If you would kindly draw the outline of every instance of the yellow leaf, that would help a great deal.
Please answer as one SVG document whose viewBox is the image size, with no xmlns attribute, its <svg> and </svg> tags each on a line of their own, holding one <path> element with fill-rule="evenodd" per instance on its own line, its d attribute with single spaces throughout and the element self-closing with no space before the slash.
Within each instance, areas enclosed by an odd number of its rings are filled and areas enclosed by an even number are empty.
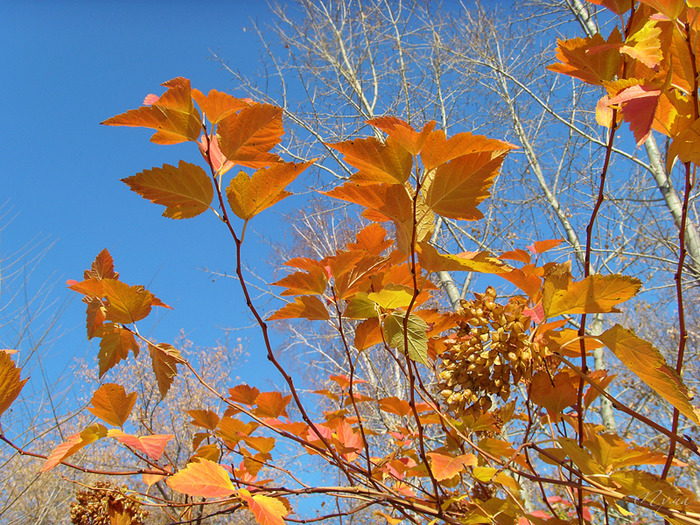
<svg viewBox="0 0 700 525">
<path fill-rule="evenodd" d="M 598 313 L 617 312 L 616 305 L 627 300 L 635 295 L 641 287 L 641 281 L 632 277 L 620 275 L 601 275 L 595 274 L 577 282 L 571 282 L 563 289 L 558 286 L 549 293 L 543 294 L 543 306 L 546 314 L 549 318 L 564 314 Z M 545 284 L 545 291 L 547 291 L 547 283 L 550 279 L 548 275 Z"/>
<path fill-rule="evenodd" d="M 378 292 L 369 293 L 367 296 L 368 299 L 380 306 L 385 310 L 389 309 L 404 308 L 409 305 L 413 297 L 412 293 L 409 293 L 405 287 L 393 286 L 393 287 L 389 285 Z"/>
<path fill-rule="evenodd" d="M 420 242 L 419 260 L 422 267 L 429 271 L 467 271 L 485 273 L 504 273 L 513 269 L 510 266 L 487 252 L 467 252 L 458 255 L 446 254 L 441 254 L 431 245 L 427 242 Z"/>
<path fill-rule="evenodd" d="M 175 219 L 182 219 L 194 217 L 206 211 L 209 207 L 212 201 L 214 193 L 212 182 L 202 168 L 194 164 L 180 161 L 178 167 L 166 164 L 161 168 L 155 168 L 141 172 L 133 176 L 121 179 L 133 191 L 152 202 L 166 207 L 163 216 Z"/>
<path fill-rule="evenodd" d="M 288 510 L 282 501 L 276 498 L 260 495 L 255 495 L 251 496 L 247 490 L 239 490 L 239 497 L 246 503 L 260 525 L 284 525 L 284 517 L 288 514 Z"/>
<path fill-rule="evenodd" d="M 691 403 L 687 388 L 675 370 L 667 365 L 664 358 L 658 350 L 648 342 L 638 337 L 631 330 L 630 331 L 617 324 L 598 337 L 623 363 L 654 391 L 675 407 L 684 415 L 696 424 L 700 424 L 700 412 Z"/>
<path fill-rule="evenodd" d="M 236 490 L 230 479 L 229 474 L 223 467 L 216 463 L 203 458 L 196 462 L 190 463 L 184 468 L 166 480 L 167 485 L 173 490 L 190 496 L 210 498 L 217 498 L 231 496 Z"/>
</svg>

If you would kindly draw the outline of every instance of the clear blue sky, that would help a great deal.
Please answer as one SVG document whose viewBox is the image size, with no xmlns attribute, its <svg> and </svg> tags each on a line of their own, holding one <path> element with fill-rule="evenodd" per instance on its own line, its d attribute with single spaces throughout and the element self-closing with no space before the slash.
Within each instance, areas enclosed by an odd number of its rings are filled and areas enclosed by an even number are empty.
<svg viewBox="0 0 700 525">
<path fill-rule="evenodd" d="M 28 294 L 52 284 L 51 301 L 71 299 L 55 334 L 65 334 L 46 347 L 57 370 L 88 350 L 84 329 L 84 306 L 64 285 L 66 279 L 77 279 L 101 249 L 107 248 L 115 258 L 117 269 L 126 283 L 147 285 L 156 295 L 175 308 L 160 321 L 153 335 L 163 342 L 172 342 L 181 328 L 199 345 L 211 345 L 224 334 L 219 328 L 250 325 L 234 281 L 225 279 L 214 283 L 202 267 L 234 272 L 233 246 L 220 224 L 209 214 L 186 221 L 173 221 L 159 216 L 163 208 L 151 204 L 129 191 L 120 179 L 149 168 L 183 159 L 198 163 L 200 158 L 193 145 L 159 146 L 149 143 L 149 130 L 100 126 L 104 119 L 140 105 L 146 93 L 162 93 L 161 83 L 175 76 L 186 76 L 200 89 L 234 90 L 230 76 L 211 60 L 210 48 L 228 58 L 230 66 L 254 73 L 259 48 L 250 18 L 264 25 L 269 10 L 264 2 L 226 1 L 191 2 L 179 1 L 31 1 L 4 1 L 0 7 L 0 61 L 2 65 L 5 100 L 0 113 L 2 119 L 0 259 L 18 251 L 33 239 L 41 239 L 44 247 L 54 243 L 28 280 Z M 0 347 L 11 345 L 18 327 L 0 327 Z M 251 361 L 263 360 L 263 351 L 254 340 L 250 342 Z M 257 247 L 250 260 L 261 266 L 265 248 Z M 277 220 L 275 213 L 268 211 L 267 220 Z M 7 288 L 0 304 L 8 302 Z M 93 343 L 90 355 L 95 356 L 97 348 Z"/>
</svg>

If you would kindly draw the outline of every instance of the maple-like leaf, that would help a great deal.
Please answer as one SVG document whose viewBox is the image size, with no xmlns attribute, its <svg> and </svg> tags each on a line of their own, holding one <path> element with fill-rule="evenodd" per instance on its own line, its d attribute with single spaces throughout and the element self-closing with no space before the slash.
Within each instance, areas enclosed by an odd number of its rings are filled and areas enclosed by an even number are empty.
<svg viewBox="0 0 700 525">
<path fill-rule="evenodd" d="M 190 81 L 179 77 L 163 84 L 163 86 L 169 87 L 168 91 L 156 99 L 148 99 L 154 104 L 141 107 L 113 117 L 102 122 L 103 125 L 144 127 L 158 130 L 151 138 L 152 142 L 159 144 L 174 144 L 189 141 L 196 141 L 202 130 L 202 125 L 199 113 L 194 106 L 191 97 Z"/>
<path fill-rule="evenodd" d="M 470 252 L 457 255 L 449 254 L 440 254 L 433 246 L 426 242 L 419 243 L 420 249 L 418 253 L 420 264 L 424 269 L 432 272 L 437 271 L 466 271 L 484 273 L 493 273 L 497 274 L 509 271 L 511 267 L 502 261 L 487 252 Z"/>
<path fill-rule="evenodd" d="M 148 456 L 156 461 L 160 459 L 168 442 L 175 437 L 171 434 L 163 435 L 160 434 L 156 435 L 138 436 L 127 434 L 118 429 L 108 429 L 107 436 L 115 439 L 131 448 Z"/>
<path fill-rule="evenodd" d="M 426 123 L 421 131 L 417 132 L 413 127 L 398 117 L 390 116 L 372 119 L 365 122 L 381 130 L 398 143 L 412 155 L 418 155 L 422 148 L 426 140 L 431 133 L 436 123 L 432 121 Z"/>
<path fill-rule="evenodd" d="M 473 159 L 479 158 L 490 159 L 502 158 L 512 149 L 517 147 L 507 142 L 465 132 L 459 133 L 447 138 L 444 130 L 436 130 L 430 134 L 425 143 L 421 152 L 421 159 L 425 169 L 428 173 L 435 168 L 464 156 L 469 156 Z"/>
<path fill-rule="evenodd" d="M 549 318 L 564 314 L 601 313 L 614 312 L 618 311 L 614 306 L 633 297 L 639 290 L 641 286 L 641 280 L 632 277 L 620 275 L 604 275 L 594 274 L 581 281 L 568 283 L 564 288 L 552 287 L 548 286 L 551 281 L 549 277 L 545 281 L 543 297 L 543 304 L 546 314 Z"/>
<path fill-rule="evenodd" d="M 260 393 L 256 399 L 256 403 L 257 407 L 254 411 L 255 414 L 262 417 L 275 419 L 281 416 L 288 417 L 286 410 L 286 407 L 292 399 L 291 395 L 284 396 L 279 392 L 273 391 Z"/>
<path fill-rule="evenodd" d="M 154 298 L 153 294 L 140 285 L 135 286 L 131 286 L 123 282 L 112 279 L 103 279 L 101 282 L 104 295 L 107 300 L 105 316 L 107 320 L 112 321 L 116 323 L 129 324 L 136 322 L 146 317 L 150 312 Z"/>
<path fill-rule="evenodd" d="M 112 258 L 107 249 L 103 249 L 98 255 L 92 264 L 90 269 L 84 271 L 84 279 L 110 279 L 119 280 L 119 274 L 114 271 L 114 263 Z"/>
<path fill-rule="evenodd" d="M 89 444 L 103 438 L 107 435 L 107 428 L 100 424 L 96 423 L 88 427 L 81 432 L 69 437 L 67 441 L 57 446 L 47 458 L 41 469 L 41 473 L 52 469 L 59 464 Z"/>
<path fill-rule="evenodd" d="M 368 319 L 378 316 L 376 305 L 377 304 L 368 298 L 368 294 L 364 292 L 356 292 L 348 301 L 345 309 L 343 312 L 343 317 L 354 319 Z"/>
<path fill-rule="evenodd" d="M 455 219 L 474 220 L 483 218 L 483 214 L 477 209 L 477 205 L 490 195 L 489 190 L 504 160 L 503 155 L 494 157 L 490 152 L 482 152 L 459 157 L 446 164 L 442 164 L 428 176 L 425 182 L 424 193 L 426 203 L 436 214 Z"/>
<path fill-rule="evenodd" d="M 226 190 L 229 204 L 233 212 L 241 219 L 247 220 L 292 194 L 284 189 L 296 179 L 298 175 L 314 162 L 296 163 L 277 162 L 268 167 L 259 169 L 251 176 L 242 171 L 234 178 L 230 182 Z"/>
<path fill-rule="evenodd" d="M 286 507 L 282 501 L 273 497 L 256 494 L 252 495 L 246 490 L 239 490 L 239 497 L 245 502 L 257 521 L 261 525 L 284 525 L 284 518 L 289 513 Z"/>
<path fill-rule="evenodd" d="M 667 171 L 670 173 L 674 162 L 677 156 L 683 163 L 691 162 L 696 165 L 700 165 L 700 119 L 697 119 L 677 135 L 673 139 L 668 151 L 666 166 Z"/>
<path fill-rule="evenodd" d="M 216 124 L 221 120 L 232 114 L 250 106 L 250 102 L 246 100 L 237 98 L 229 94 L 212 89 L 206 96 L 199 89 L 193 89 L 191 95 L 211 124 Z"/>
<path fill-rule="evenodd" d="M 325 271 L 317 265 L 313 265 L 306 272 L 294 272 L 271 284 L 286 288 L 281 294 L 282 296 L 297 295 L 322 295 L 326 289 L 328 281 L 328 277 Z"/>
<path fill-rule="evenodd" d="M 384 143 L 375 138 L 358 139 L 326 145 L 335 149 L 344 155 L 344 161 L 360 170 L 351 176 L 351 179 L 358 182 L 403 183 L 407 181 L 410 175 L 413 164 L 413 156 L 393 137 L 389 136 Z"/>
<path fill-rule="evenodd" d="M 597 33 L 591 37 L 565 40 L 558 40 L 556 55 L 559 62 L 548 66 L 547 69 L 574 77 L 594 85 L 601 85 L 605 82 L 613 80 L 619 73 L 622 61 L 619 51 L 622 41 L 622 36 L 616 26 L 606 41 L 601 35 Z"/>
<path fill-rule="evenodd" d="M 100 349 L 98 353 L 99 369 L 99 377 L 102 377 L 106 372 L 117 364 L 122 360 L 127 358 L 130 349 L 136 357 L 139 351 L 139 347 L 132 332 L 114 323 L 106 323 L 103 328 L 100 335 L 101 339 L 100 344 Z"/>
<path fill-rule="evenodd" d="M 185 412 L 194 419 L 190 422 L 192 425 L 202 427 L 211 430 L 215 430 L 220 420 L 219 416 L 213 410 L 186 410 Z"/>
<path fill-rule="evenodd" d="M 378 292 L 374 292 L 367 294 L 367 299 L 372 302 L 378 305 L 385 310 L 401 308 L 406 308 L 411 302 L 413 298 L 412 290 L 407 289 L 406 287 L 393 285 L 387 285 Z"/>
<path fill-rule="evenodd" d="M 303 318 L 311 320 L 327 320 L 330 318 L 328 310 L 326 306 L 318 297 L 312 296 L 297 296 L 293 302 L 287 304 L 268 317 L 267 320 L 277 320 Z"/>
<path fill-rule="evenodd" d="M 656 20 L 649 20 L 626 40 L 624 45 L 620 46 L 620 52 L 638 60 L 650 69 L 657 69 L 663 58 L 662 47 L 660 38 L 661 30 Z"/>
<path fill-rule="evenodd" d="M 649 6 L 658 11 L 670 20 L 676 20 L 681 14 L 686 6 L 686 0 L 640 0 L 641 3 Z"/>
<path fill-rule="evenodd" d="M 212 461 L 203 458 L 196 462 L 189 463 L 186 467 L 167 479 L 166 484 L 174 491 L 196 497 L 213 498 L 219 498 L 231 496 L 236 490 L 230 479 L 229 474 L 222 466 Z"/>
<path fill-rule="evenodd" d="M 608 99 L 609 105 L 620 105 L 622 109 L 622 113 L 630 128 L 633 133 L 638 147 L 648 138 L 651 131 L 661 93 L 661 90 L 658 85 L 642 85 L 633 83 L 618 92 L 618 94 Z M 622 81 L 624 85 L 630 83 L 629 81 Z"/>
<path fill-rule="evenodd" d="M 255 404 L 255 401 L 260 393 L 258 388 L 250 386 L 246 384 L 241 384 L 229 389 L 229 399 L 234 402 L 251 406 Z"/>
<path fill-rule="evenodd" d="M 184 219 L 194 217 L 206 211 L 209 207 L 212 201 L 214 193 L 212 182 L 201 167 L 181 160 L 178 166 L 164 164 L 162 168 L 153 168 L 121 180 L 133 191 L 156 204 L 166 206 L 163 216 L 175 219 Z"/>
<path fill-rule="evenodd" d="M 179 351 L 171 345 L 163 343 L 157 344 L 148 344 L 149 350 L 152 363 L 152 367 L 157 380 L 160 396 L 164 397 L 167 393 L 177 373 L 177 364 L 185 362 Z"/>
<path fill-rule="evenodd" d="M 220 121 L 217 128 L 219 139 L 219 148 L 227 160 L 238 165 L 254 168 L 261 168 L 277 162 L 280 157 L 268 152 L 279 143 L 284 132 L 282 121 L 282 109 L 272 105 L 255 103 L 235 113 L 230 114 Z"/>
<path fill-rule="evenodd" d="M 430 459 L 431 467 L 434 476 L 437 481 L 443 481 L 452 478 L 461 472 L 468 466 L 474 466 L 478 463 L 475 455 L 471 454 L 467 454 L 455 456 L 445 454 L 437 452 L 428 452 L 427 455 Z"/>
<path fill-rule="evenodd" d="M 127 420 L 133 408 L 137 398 L 137 393 L 133 392 L 127 395 L 123 386 L 112 383 L 106 383 L 99 388 L 93 395 L 91 401 L 92 406 L 87 408 L 91 413 L 102 420 L 111 425 L 122 427 Z"/>
<path fill-rule="evenodd" d="M 668 366 L 662 354 L 650 343 L 638 337 L 630 330 L 617 324 L 597 337 L 602 342 L 634 373 L 653 390 L 676 408 L 684 415 L 696 424 L 700 424 L 700 411 L 691 404 L 688 390 L 680 377 L 674 369 Z"/>
<path fill-rule="evenodd" d="M 428 364 L 427 357 L 428 343 L 427 332 L 429 327 L 425 321 L 416 315 L 412 313 L 408 316 L 407 330 L 404 332 L 404 325 L 405 313 L 397 311 L 386 316 L 384 320 L 383 327 L 386 339 L 390 346 L 398 350 L 403 353 L 406 352 L 405 339 L 406 332 L 408 341 L 407 354 L 411 359 L 427 366 Z"/>
<path fill-rule="evenodd" d="M 361 351 L 380 343 L 383 341 L 381 326 L 377 317 L 371 318 L 359 323 L 355 330 L 355 334 L 353 344 L 357 350 Z"/>
<path fill-rule="evenodd" d="M 17 397 L 25 384 L 29 379 L 20 380 L 21 368 L 17 367 L 7 351 L 0 351 L 0 416 L 7 410 Z"/>
<path fill-rule="evenodd" d="M 635 0 L 586 0 L 589 2 L 594 4 L 603 6 L 609 9 L 618 15 L 622 15 L 632 9 Z"/>
<path fill-rule="evenodd" d="M 413 210 L 412 200 L 404 186 L 396 184 L 361 184 L 354 182 L 349 182 L 322 194 L 338 199 L 357 204 L 380 214 L 381 215 L 370 218 L 379 222 L 393 220 L 399 222 L 411 219 Z"/>
<path fill-rule="evenodd" d="M 551 377 L 549 373 L 539 372 L 534 375 L 530 392 L 530 399 L 535 403 L 545 408 L 550 416 L 555 421 L 559 421 L 563 412 L 566 408 L 575 404 L 577 400 L 577 392 L 578 378 L 574 376 L 572 372 L 568 371 L 562 371 Z"/>
</svg>

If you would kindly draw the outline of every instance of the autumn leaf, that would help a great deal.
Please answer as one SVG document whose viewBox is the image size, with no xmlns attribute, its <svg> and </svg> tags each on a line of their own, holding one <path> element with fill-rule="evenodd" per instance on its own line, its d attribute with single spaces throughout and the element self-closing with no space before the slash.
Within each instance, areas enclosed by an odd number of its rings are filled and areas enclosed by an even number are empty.
<svg viewBox="0 0 700 525">
<path fill-rule="evenodd" d="M 436 123 L 432 121 L 426 123 L 421 131 L 417 132 L 412 126 L 394 115 L 372 119 L 365 122 L 381 130 L 398 143 L 412 155 L 418 155 L 422 148 L 426 140 L 431 133 Z"/>
<path fill-rule="evenodd" d="M 430 459 L 431 469 L 437 481 L 443 481 L 451 478 L 463 471 L 466 466 L 475 466 L 477 463 L 476 457 L 472 454 L 467 454 L 456 456 L 452 456 L 437 452 L 428 452 L 427 455 Z"/>
<path fill-rule="evenodd" d="M 185 362 L 180 353 L 177 349 L 170 345 L 165 343 L 149 344 L 149 351 L 152 363 L 152 367 L 157 380 L 160 396 L 164 397 L 167 393 L 177 373 L 177 364 Z"/>
<path fill-rule="evenodd" d="M 170 434 L 164 435 L 160 434 L 156 435 L 138 436 L 127 434 L 118 429 L 109 429 L 107 432 L 107 437 L 111 437 L 133 449 L 144 454 L 157 461 L 161 458 L 167 444 L 174 436 Z"/>
<path fill-rule="evenodd" d="M 641 280 L 632 277 L 620 275 L 604 275 L 595 274 L 577 282 L 570 282 L 566 288 L 549 290 L 545 281 L 545 292 L 543 296 L 543 305 L 548 318 L 564 314 L 600 313 L 617 312 L 616 305 L 629 299 L 637 293 L 641 286 Z"/>
<path fill-rule="evenodd" d="M 0 416 L 7 410 L 17 397 L 28 379 L 20 380 L 21 373 L 21 369 L 17 367 L 7 351 L 0 351 Z"/>
<path fill-rule="evenodd" d="M 114 271 L 114 263 L 112 258 L 107 249 L 103 249 L 98 255 L 92 264 L 90 269 L 84 271 L 84 279 L 88 280 L 89 279 L 110 279 L 119 280 L 119 274 Z"/>
<path fill-rule="evenodd" d="M 288 514 L 288 510 L 282 501 L 276 498 L 257 494 L 251 496 L 247 490 L 239 490 L 239 497 L 245 502 L 257 521 L 261 525 L 284 525 L 284 517 Z"/>
<path fill-rule="evenodd" d="M 92 406 L 87 408 L 91 413 L 102 420 L 111 425 L 122 427 L 127 420 L 133 408 L 137 398 L 137 393 L 133 392 L 127 395 L 123 386 L 112 383 L 106 383 L 99 388 L 93 395 L 91 401 Z"/>
<path fill-rule="evenodd" d="M 647 67 L 651 69 L 658 68 L 663 58 L 662 45 L 660 38 L 661 30 L 656 20 L 648 20 L 644 25 L 626 39 L 625 44 L 620 47 L 620 52 L 625 54 L 642 63 Z"/>
<path fill-rule="evenodd" d="M 354 319 L 367 319 L 379 316 L 378 315 L 376 303 L 370 300 L 367 293 L 363 292 L 356 292 L 348 301 L 345 309 L 343 312 L 343 317 Z"/>
<path fill-rule="evenodd" d="M 134 356 L 138 356 L 139 348 L 132 332 L 126 329 L 122 328 L 117 324 L 113 323 L 106 323 L 101 334 L 100 348 L 98 353 L 99 369 L 99 377 L 101 377 L 110 369 L 115 366 L 122 360 L 127 358 L 129 350 L 133 351 Z"/>
<path fill-rule="evenodd" d="M 275 419 L 281 416 L 288 417 L 286 410 L 286 407 L 292 399 L 291 395 L 283 396 L 280 392 L 273 391 L 269 392 L 264 392 L 259 394 L 256 399 L 256 407 L 253 412 L 260 417 L 270 418 Z"/>
<path fill-rule="evenodd" d="M 604 6 L 619 15 L 623 15 L 631 9 L 635 1 L 636 0 L 588 0 L 588 2 L 598 5 Z"/>
<path fill-rule="evenodd" d="M 103 289 L 103 293 L 107 300 L 106 309 L 106 316 L 107 320 L 123 324 L 130 324 L 138 321 L 146 317 L 150 312 L 154 298 L 153 294 L 140 285 L 135 286 L 131 286 L 123 282 L 112 279 L 103 279 L 101 282 Z"/>
<path fill-rule="evenodd" d="M 232 95 L 212 89 L 206 96 L 199 89 L 193 89 L 191 95 L 211 124 L 216 124 L 221 120 L 232 114 L 250 106 L 250 103 L 245 100 L 233 97 Z"/>
<path fill-rule="evenodd" d="M 259 169 L 251 176 L 242 171 L 231 181 L 226 189 L 227 198 L 232 211 L 241 219 L 247 220 L 292 194 L 284 189 L 296 179 L 298 175 L 314 162 L 296 163 L 277 162 L 268 167 Z"/>
<path fill-rule="evenodd" d="M 178 166 L 164 164 L 162 168 L 154 168 L 150 170 L 145 170 L 137 174 L 121 180 L 133 191 L 152 202 L 166 207 L 163 216 L 175 219 L 184 219 L 194 217 L 206 211 L 209 207 L 212 201 L 214 193 L 212 182 L 201 167 L 181 160 Z"/>
<path fill-rule="evenodd" d="M 633 84 L 620 90 L 616 95 L 609 98 L 608 105 L 620 105 L 622 109 L 622 113 L 630 128 L 633 133 L 638 147 L 642 144 L 650 134 L 654 120 L 660 96 L 662 92 L 658 85 L 643 85 L 632 83 Z M 628 81 L 619 81 L 624 83 L 623 85 L 631 83 Z"/>
<path fill-rule="evenodd" d="M 255 404 L 255 401 L 260 393 L 258 388 L 250 386 L 246 384 L 241 384 L 229 389 L 229 399 L 234 402 L 251 406 Z"/>
<path fill-rule="evenodd" d="M 688 390 L 680 377 L 675 370 L 667 365 L 664 358 L 660 352 L 648 342 L 638 337 L 630 330 L 617 324 L 597 337 L 602 342 L 634 373 L 653 390 L 681 412 L 685 416 L 696 424 L 700 424 L 700 412 L 691 404 Z"/>
<path fill-rule="evenodd" d="M 674 137 L 669 149 L 667 157 L 666 168 L 669 174 L 673 166 L 675 159 L 678 158 L 684 163 L 691 162 L 700 166 L 700 119 L 698 119 Z"/>
<path fill-rule="evenodd" d="M 389 136 L 384 143 L 373 137 L 362 139 L 358 139 L 326 145 L 335 149 L 344 155 L 343 161 L 360 170 L 351 176 L 351 180 L 359 182 L 402 183 L 406 182 L 410 176 L 413 163 L 413 156 L 393 137 Z"/>
<path fill-rule="evenodd" d="M 385 310 L 401 308 L 407 307 L 411 302 L 413 298 L 412 290 L 409 290 L 405 287 L 393 285 L 388 285 L 380 290 L 379 292 L 372 292 L 367 295 L 368 300 L 376 304 Z"/>
<path fill-rule="evenodd" d="M 282 124 L 282 109 L 269 104 L 254 103 L 236 113 L 229 114 L 219 122 L 217 129 L 219 140 L 219 148 L 228 161 L 239 165 L 257 169 L 278 162 L 279 156 L 268 152 L 279 143 L 284 132 Z"/>
<path fill-rule="evenodd" d="M 236 490 L 230 479 L 228 472 L 221 465 L 203 458 L 196 462 L 189 463 L 186 467 L 167 479 L 166 484 L 174 491 L 196 497 L 213 498 L 219 498 L 231 496 Z"/>
<path fill-rule="evenodd" d="M 431 245 L 427 242 L 419 243 L 420 250 L 418 254 L 421 267 L 429 271 L 467 271 L 485 273 L 503 273 L 509 271 L 511 267 L 494 256 L 487 252 L 467 252 L 458 255 L 448 254 L 441 254 Z"/>
<path fill-rule="evenodd" d="M 317 296 L 297 296 L 293 302 L 289 303 L 272 314 L 266 320 L 278 320 L 298 318 L 303 318 L 311 320 L 328 320 L 330 317 L 326 306 Z"/>
<path fill-rule="evenodd" d="M 81 432 L 72 436 L 65 442 L 56 447 L 47 458 L 41 469 L 41 473 L 52 469 L 59 464 L 89 444 L 103 438 L 107 435 L 107 428 L 97 422 L 96 424 L 91 425 Z"/>
<path fill-rule="evenodd" d="M 280 294 L 284 296 L 295 295 L 320 295 L 325 292 L 328 281 L 328 277 L 322 268 L 314 264 L 307 272 L 294 272 L 271 284 L 287 288 Z"/>
<path fill-rule="evenodd" d="M 383 342 L 381 326 L 377 317 L 371 318 L 359 323 L 356 329 L 353 344 L 357 350 L 364 350 L 379 343 Z"/>
<path fill-rule="evenodd" d="M 185 412 L 194 419 L 191 422 L 192 425 L 202 427 L 211 430 L 216 430 L 220 418 L 213 410 L 193 410 L 185 410 Z"/>
<path fill-rule="evenodd" d="M 428 341 L 427 334 L 429 327 L 426 322 L 415 314 L 411 313 L 408 318 L 407 331 L 407 339 L 408 343 L 407 354 L 411 359 L 427 366 L 427 345 Z M 405 337 L 404 325 L 405 313 L 398 311 L 386 316 L 384 320 L 383 327 L 386 339 L 390 346 L 398 350 L 403 353 L 406 352 L 405 343 Z"/>
<path fill-rule="evenodd" d="M 558 44 L 556 56 L 559 61 L 547 67 L 549 70 L 574 77 L 590 84 L 601 85 L 605 82 L 613 80 L 618 74 L 622 63 L 619 48 L 622 44 L 622 36 L 616 26 L 606 41 L 599 33 L 590 37 L 565 40 L 557 40 Z"/>
<path fill-rule="evenodd" d="M 573 376 L 570 371 L 561 371 L 552 377 L 547 372 L 539 372 L 534 375 L 530 391 L 530 397 L 531 401 L 545 408 L 553 421 L 558 421 L 566 408 L 575 404 L 577 400 L 578 391 L 577 390 L 578 378 Z"/>
<path fill-rule="evenodd" d="M 512 149 L 517 147 L 507 142 L 465 132 L 459 133 L 447 138 L 444 130 L 436 130 L 429 135 L 421 152 L 421 159 L 425 169 L 428 173 L 435 168 L 462 157 L 473 159 L 481 158 L 491 160 L 502 158 Z M 487 160 L 481 161 L 487 163 Z"/>
<path fill-rule="evenodd" d="M 380 222 L 392 220 L 399 222 L 405 221 L 412 218 L 413 207 L 411 198 L 403 185 L 391 184 L 361 184 L 354 182 L 348 182 L 322 194 L 338 199 L 357 204 L 378 213 L 380 217 L 371 218 Z"/>
<path fill-rule="evenodd" d="M 483 214 L 477 209 L 477 205 L 490 195 L 489 190 L 504 160 L 502 155 L 494 158 L 490 152 L 483 152 L 459 157 L 446 164 L 439 165 L 436 170 L 430 173 L 426 179 L 424 187 L 424 194 L 426 203 L 436 214 L 453 219 L 475 220 L 483 218 Z"/>
<path fill-rule="evenodd" d="M 156 133 L 151 137 L 151 141 L 158 144 L 174 144 L 186 141 L 196 141 L 202 130 L 202 124 L 198 112 L 194 107 L 191 97 L 190 81 L 179 77 L 167 82 L 162 85 L 169 87 L 168 91 L 153 101 L 152 105 L 144 106 L 113 117 L 101 123 L 105 125 L 143 127 L 157 129 Z"/>
</svg>

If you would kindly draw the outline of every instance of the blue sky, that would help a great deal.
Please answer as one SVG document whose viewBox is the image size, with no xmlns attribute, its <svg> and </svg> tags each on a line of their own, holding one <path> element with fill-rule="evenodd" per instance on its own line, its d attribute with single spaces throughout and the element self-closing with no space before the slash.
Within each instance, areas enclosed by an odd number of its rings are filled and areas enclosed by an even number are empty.
<svg viewBox="0 0 700 525">
<path fill-rule="evenodd" d="M 185 222 L 160 217 L 161 209 L 130 192 L 120 179 L 154 166 L 185 160 L 198 163 L 200 158 L 193 145 L 159 146 L 149 143 L 149 130 L 100 126 L 102 120 L 140 105 L 146 93 L 162 93 L 161 83 L 176 76 L 186 76 L 201 90 L 234 90 L 230 75 L 209 59 L 213 49 L 229 60 L 229 66 L 253 73 L 257 67 L 258 43 L 250 18 L 264 25 L 268 11 L 265 2 L 215 1 L 200 4 L 181 1 L 142 2 L 130 1 L 93 2 L 5 1 L 0 8 L 0 61 L 4 68 L 4 89 L 0 207 L 0 259 L 6 259 L 30 243 L 50 248 L 37 266 L 26 256 L 27 269 L 35 268 L 27 279 L 28 297 L 50 286 L 49 299 L 57 305 L 69 301 L 53 334 L 62 336 L 44 345 L 56 374 L 76 356 L 96 353 L 95 345 L 89 348 L 84 335 L 84 309 L 81 301 L 65 288 L 66 279 L 78 279 L 100 250 L 108 248 L 123 279 L 130 284 L 144 284 L 175 310 L 164 315 L 151 335 L 165 342 L 173 342 L 181 328 L 198 345 L 210 345 L 223 336 L 222 328 L 247 326 L 250 322 L 233 280 L 213 281 L 202 267 L 234 272 L 233 244 L 210 213 Z M 19 326 L 0 327 L 0 347 L 12 346 Z M 266 247 L 254 246 L 249 259 L 263 270 Z M 251 361 L 263 361 L 263 350 L 250 338 Z M 8 287 L 0 297 L 0 306 L 8 303 Z M 265 218 L 273 221 L 278 218 L 272 210 Z M 146 319 L 142 330 L 150 330 Z"/>
</svg>

